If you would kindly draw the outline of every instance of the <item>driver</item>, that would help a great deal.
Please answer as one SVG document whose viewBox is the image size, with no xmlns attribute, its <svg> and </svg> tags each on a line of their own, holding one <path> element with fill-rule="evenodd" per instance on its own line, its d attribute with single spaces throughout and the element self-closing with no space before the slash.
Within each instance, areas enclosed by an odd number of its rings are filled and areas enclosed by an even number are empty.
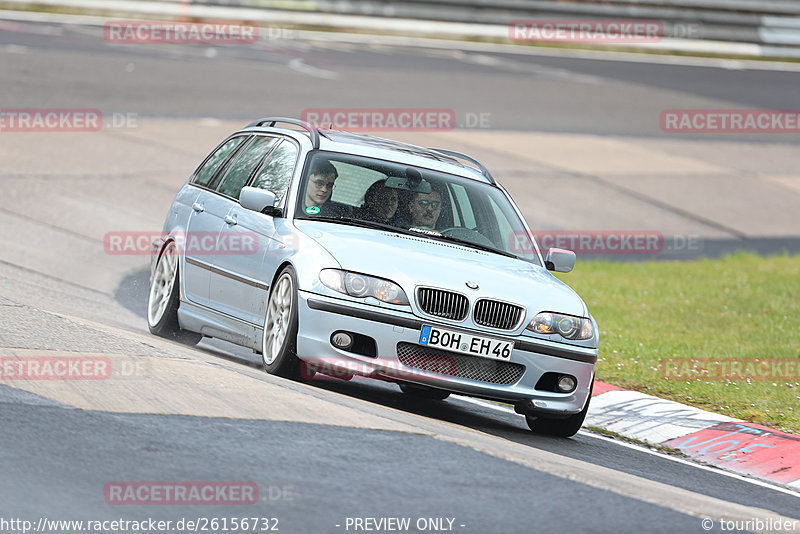
<svg viewBox="0 0 800 534">
<path fill-rule="evenodd" d="M 442 202 L 441 195 L 438 190 L 433 190 L 430 194 L 416 193 L 413 199 L 409 202 L 408 206 L 411 217 L 411 227 L 427 230 L 435 230 L 442 208 Z"/>
</svg>

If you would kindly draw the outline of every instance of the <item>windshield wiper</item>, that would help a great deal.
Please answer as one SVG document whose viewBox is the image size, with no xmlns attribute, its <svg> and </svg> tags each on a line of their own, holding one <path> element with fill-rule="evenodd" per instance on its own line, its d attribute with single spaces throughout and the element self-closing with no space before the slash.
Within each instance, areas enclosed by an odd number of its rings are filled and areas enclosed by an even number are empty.
<svg viewBox="0 0 800 534">
<path fill-rule="evenodd" d="M 405 229 L 388 224 L 348 217 L 317 216 L 305 220 L 321 221 L 337 223 L 374 229 L 384 230 L 406 234 L 417 235 Z"/>
<path fill-rule="evenodd" d="M 442 234 L 438 235 L 428 234 L 422 234 L 432 238 L 461 244 L 466 246 L 512 258 L 521 259 L 516 255 L 496 248 L 466 240 Z"/>
<path fill-rule="evenodd" d="M 485 251 L 516 259 L 521 259 L 517 255 L 488 246 L 476 243 L 470 241 L 441 234 L 415 231 L 406 229 L 388 224 L 348 217 L 317 216 L 305 220 L 323 221 L 355 226 L 374 229 L 385 230 L 408 235 L 421 236 L 457 243 L 469 247 Z"/>
</svg>

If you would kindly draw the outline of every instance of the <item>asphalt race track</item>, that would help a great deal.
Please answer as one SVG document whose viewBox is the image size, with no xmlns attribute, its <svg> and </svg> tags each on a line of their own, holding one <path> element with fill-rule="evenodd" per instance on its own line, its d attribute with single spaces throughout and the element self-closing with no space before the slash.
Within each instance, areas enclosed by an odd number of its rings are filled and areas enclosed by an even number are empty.
<svg viewBox="0 0 800 534">
<path fill-rule="evenodd" d="M 227 134 L 262 115 L 299 116 L 307 108 L 448 108 L 465 123 L 483 113 L 488 127 L 436 132 L 384 132 L 380 135 L 466 151 L 483 160 L 518 201 L 534 228 L 656 230 L 670 236 L 695 236 L 708 245 L 772 239 L 779 246 L 795 246 L 800 195 L 796 135 L 674 135 L 659 129 L 659 114 L 667 108 L 796 108 L 800 74 L 790 66 L 773 70 L 735 61 L 666 64 L 357 43 L 310 37 L 241 47 L 108 45 L 97 27 L 5 21 L 0 15 L 0 91 L 2 108 L 89 108 L 102 110 L 105 127 L 95 133 L 0 132 L 0 356 L 85 355 L 107 358 L 117 372 L 104 381 L 0 381 L 0 518 L 29 520 L 165 520 L 257 517 L 276 518 L 279 532 L 304 534 L 356 532 L 352 518 L 411 518 L 411 532 L 517 533 L 560 532 L 700 532 L 724 530 L 720 520 L 788 520 L 800 532 L 800 499 L 796 493 L 728 475 L 587 432 L 570 439 L 546 438 L 528 432 L 524 419 L 492 405 L 461 398 L 427 404 L 405 398 L 395 385 L 362 380 L 291 382 L 263 373 L 256 354 L 212 339 L 191 348 L 149 335 L 145 317 L 149 256 L 109 254 L 102 243 L 107 232 L 159 231 L 174 194 L 201 160 Z M 183 505 L 108 503 L 107 485 L 133 481 L 236 481 L 256 484 L 258 499 L 254 504 Z"/>
</svg>

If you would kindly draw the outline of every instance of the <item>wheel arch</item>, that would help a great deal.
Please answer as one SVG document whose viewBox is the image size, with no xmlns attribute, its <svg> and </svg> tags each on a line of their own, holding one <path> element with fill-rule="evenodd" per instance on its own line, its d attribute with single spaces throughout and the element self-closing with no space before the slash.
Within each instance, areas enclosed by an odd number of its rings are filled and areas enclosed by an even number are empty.
<svg viewBox="0 0 800 534">
<path fill-rule="evenodd" d="M 271 280 L 268 294 L 268 298 L 272 293 L 280 275 L 287 266 L 291 267 L 295 273 L 295 280 L 297 283 L 297 268 L 295 264 L 287 259 L 285 259 L 279 264 L 274 273 Z"/>
<path fill-rule="evenodd" d="M 183 262 L 185 259 L 181 253 L 180 248 L 176 251 L 178 255 L 177 270 L 179 297 L 180 302 L 184 302 L 185 288 L 184 290 L 185 279 L 183 271 Z M 177 239 L 174 233 L 170 233 L 163 239 L 163 243 L 154 262 L 154 266 L 158 266 L 157 265 L 170 243 L 176 243 L 177 248 Z"/>
</svg>

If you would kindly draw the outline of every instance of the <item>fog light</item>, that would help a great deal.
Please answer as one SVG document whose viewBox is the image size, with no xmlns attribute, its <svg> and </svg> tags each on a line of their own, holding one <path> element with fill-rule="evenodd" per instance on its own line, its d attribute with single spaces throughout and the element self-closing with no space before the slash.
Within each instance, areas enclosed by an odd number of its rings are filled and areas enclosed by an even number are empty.
<svg viewBox="0 0 800 534">
<path fill-rule="evenodd" d="M 576 386 L 576 381 L 574 377 L 567 375 L 563 375 L 558 378 L 557 387 L 560 392 L 570 392 L 574 390 Z"/>
<path fill-rule="evenodd" d="M 332 335 L 331 340 L 332 344 L 336 347 L 340 349 L 346 350 L 350 348 L 353 344 L 353 337 L 349 334 L 345 332 L 337 332 Z"/>
</svg>

